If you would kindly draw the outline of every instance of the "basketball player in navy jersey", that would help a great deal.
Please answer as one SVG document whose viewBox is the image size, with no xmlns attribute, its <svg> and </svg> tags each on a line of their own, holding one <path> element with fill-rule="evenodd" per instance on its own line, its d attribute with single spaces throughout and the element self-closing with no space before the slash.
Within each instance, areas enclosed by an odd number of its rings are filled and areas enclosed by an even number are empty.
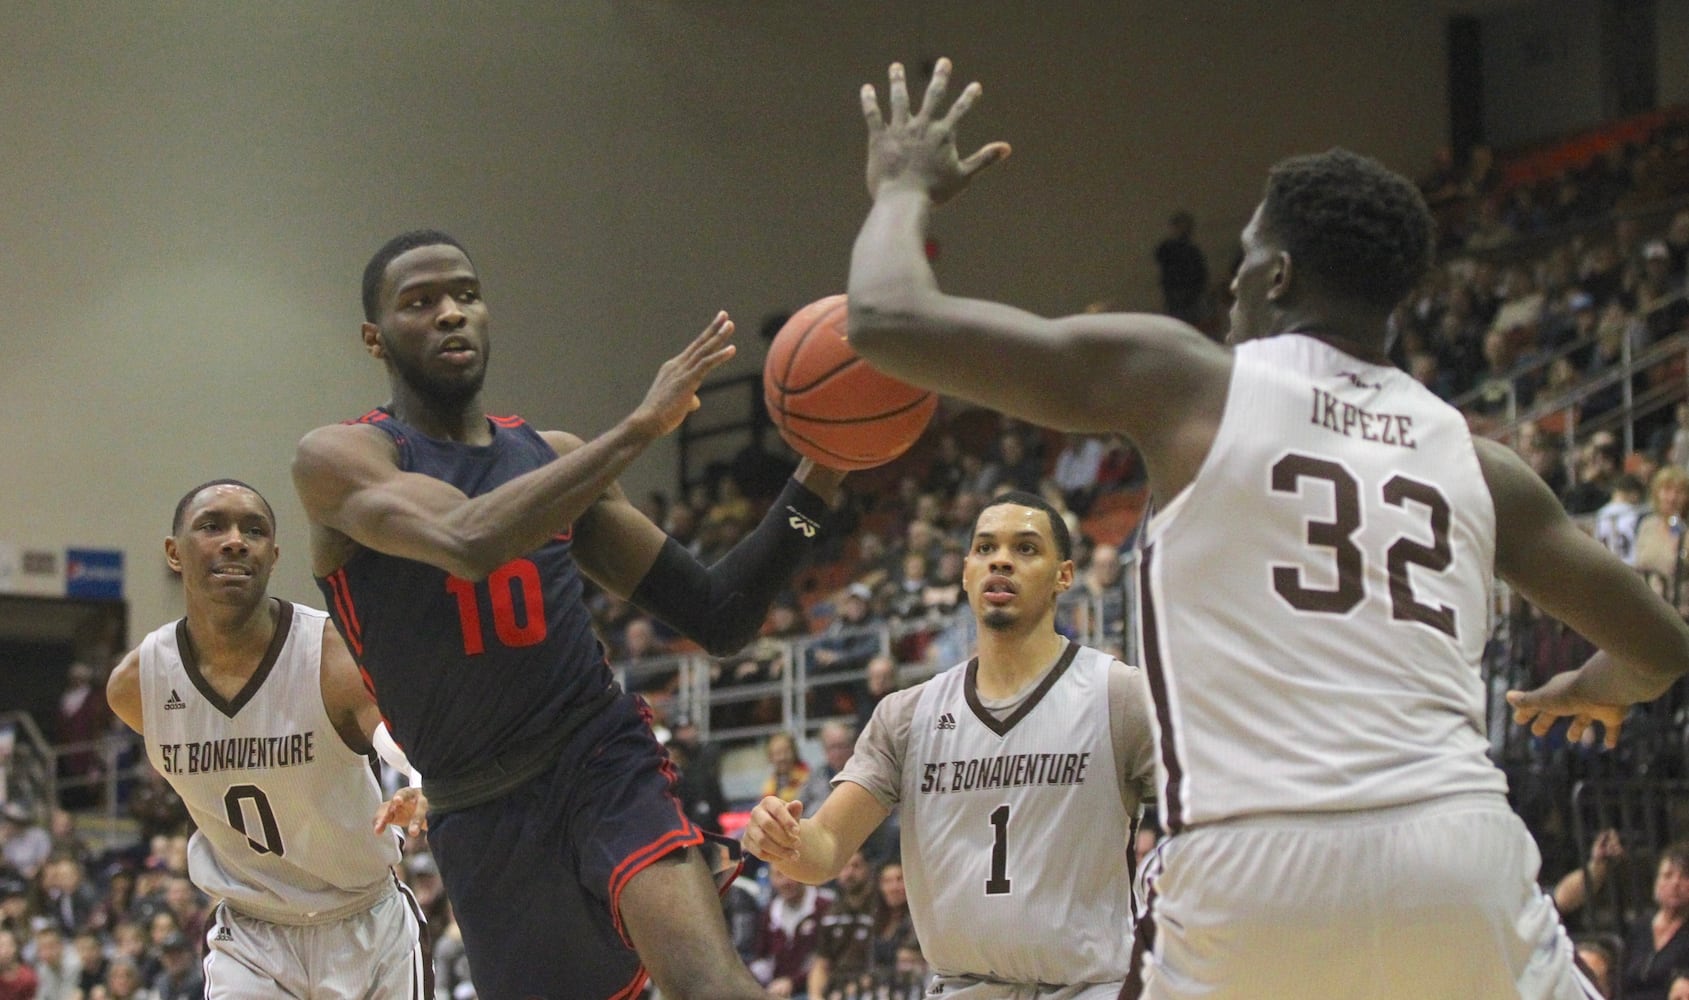
<svg viewBox="0 0 1689 1000">
<path fill-rule="evenodd" d="M 675 772 L 650 730 L 648 709 L 614 683 L 582 597 L 583 577 L 630 600 L 719 656 L 736 651 L 755 635 L 771 601 L 804 557 L 844 474 L 803 462 L 762 523 L 715 565 L 705 568 L 636 509 L 616 483 L 618 473 L 695 409 L 701 380 L 733 356 L 732 325 L 723 313 L 661 369 L 641 404 L 593 441 L 483 412 L 481 392 L 489 354 L 488 313 L 475 267 L 458 241 L 435 230 L 397 236 L 374 254 L 364 273 L 362 343 L 387 370 L 391 401 L 354 421 L 317 429 L 301 440 L 294 466 L 295 484 L 313 524 L 313 571 L 399 742 L 424 776 L 431 806 L 429 838 L 457 918 L 479 995 L 490 1000 L 634 997 L 650 976 L 668 998 L 762 996 L 731 947 L 697 829 L 670 794 Z"/>
<path fill-rule="evenodd" d="M 1415 185 L 1370 160 L 1341 150 L 1283 161 L 1270 171 L 1264 197 L 1244 231 L 1227 347 L 1170 317 L 1121 314 L 1046 319 L 1006 305 L 945 295 L 922 248 L 932 210 L 1009 152 L 1001 142 L 960 158 L 954 129 L 981 92 L 973 83 L 945 110 L 951 64 L 939 61 L 921 106 L 912 110 L 901 65 L 891 67 L 888 122 L 871 86 L 861 92 L 870 137 L 866 176 L 874 203 L 855 244 L 848 287 L 851 343 L 881 370 L 1058 430 L 1125 433 L 1145 457 L 1154 507 L 1140 531 L 1140 652 L 1156 702 L 1162 810 L 1170 835 L 1147 864 L 1150 894 L 1133 971 L 1121 996 L 1218 1000 L 1302 997 L 1522 997 L 1564 1000 L 1595 995 L 1573 966 L 1572 948 L 1536 878 L 1540 861 L 1529 835 L 1507 806 L 1505 777 L 1488 761 L 1481 661 L 1495 576 L 1604 650 L 1538 692 L 1509 695 L 1522 722 L 1570 715 L 1572 739 L 1598 719 L 1611 743 L 1626 705 L 1657 697 L 1689 669 L 1689 627 L 1630 570 L 1575 525 L 1543 482 L 1504 445 L 1470 436 L 1463 417 L 1387 362 L 1387 317 L 1430 265 L 1434 226 Z"/>
</svg>

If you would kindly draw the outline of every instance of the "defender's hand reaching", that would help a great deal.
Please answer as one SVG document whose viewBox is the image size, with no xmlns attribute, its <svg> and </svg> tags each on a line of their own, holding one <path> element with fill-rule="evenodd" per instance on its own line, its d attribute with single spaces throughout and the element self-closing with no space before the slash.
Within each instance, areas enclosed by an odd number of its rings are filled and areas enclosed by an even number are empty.
<svg viewBox="0 0 1689 1000">
<path fill-rule="evenodd" d="M 963 161 L 956 151 L 956 126 L 983 91 L 979 83 L 970 83 L 942 117 L 937 113 L 946 96 L 952 66 L 948 59 L 938 59 L 921 107 L 911 115 L 903 65 L 892 63 L 889 73 L 890 124 L 884 122 L 873 85 L 863 85 L 860 98 L 870 134 L 866 176 L 870 196 L 877 197 L 887 185 L 912 187 L 926 192 L 935 204 L 944 202 L 964 188 L 978 171 L 1007 157 L 1011 151 L 1007 142 L 990 142 Z"/>
</svg>

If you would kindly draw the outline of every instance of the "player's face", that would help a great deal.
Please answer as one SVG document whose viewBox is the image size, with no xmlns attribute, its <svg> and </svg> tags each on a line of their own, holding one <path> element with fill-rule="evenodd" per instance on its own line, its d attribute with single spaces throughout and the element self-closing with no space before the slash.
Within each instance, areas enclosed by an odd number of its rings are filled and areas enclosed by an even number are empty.
<svg viewBox="0 0 1689 1000">
<path fill-rule="evenodd" d="M 971 547 L 963 565 L 963 586 L 980 626 L 998 631 L 1028 627 L 1052 615 L 1056 597 L 1071 586 L 1073 579 L 1073 561 L 1060 558 L 1046 511 L 1007 503 L 986 508 L 978 517 Z"/>
<path fill-rule="evenodd" d="M 220 484 L 206 488 L 195 496 L 184 513 L 181 532 L 166 541 L 166 555 L 171 568 L 181 574 L 185 588 L 221 603 L 255 603 L 266 595 L 268 579 L 280 552 L 275 543 L 275 527 L 264 501 L 251 490 L 230 484 Z"/>
<path fill-rule="evenodd" d="M 406 384 L 428 399 L 446 406 L 465 404 L 481 391 L 489 355 L 486 309 L 475 269 L 463 251 L 449 244 L 418 247 L 394 258 L 388 265 L 382 285 L 378 320 L 363 326 L 365 344 L 372 354 L 386 361 Z"/>
<path fill-rule="evenodd" d="M 1243 230 L 1240 239 L 1243 257 L 1231 283 L 1233 302 L 1230 313 L 1230 327 L 1225 343 L 1236 344 L 1263 336 L 1270 332 L 1270 298 L 1279 272 L 1282 256 L 1278 248 L 1263 234 L 1262 207 L 1258 205 L 1252 217 Z"/>
</svg>

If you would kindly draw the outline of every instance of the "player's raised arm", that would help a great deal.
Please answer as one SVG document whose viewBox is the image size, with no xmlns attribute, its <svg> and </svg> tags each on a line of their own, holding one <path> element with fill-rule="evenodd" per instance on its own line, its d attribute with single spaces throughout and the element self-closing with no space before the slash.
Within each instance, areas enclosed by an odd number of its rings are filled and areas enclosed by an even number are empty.
<svg viewBox="0 0 1689 1000">
<path fill-rule="evenodd" d="M 1230 369 L 1230 355 L 1194 329 L 1168 317 L 1140 314 L 1082 315 L 1052 321 L 1004 304 L 944 294 L 923 251 L 932 208 L 963 188 L 979 170 L 1006 157 L 1008 145 L 992 142 L 964 160 L 957 155 L 955 127 L 981 91 L 971 83 L 946 113 L 941 113 L 950 73 L 949 60 L 939 60 L 922 106 L 911 113 L 901 65 L 891 67 L 890 122 L 883 121 L 873 87 L 864 87 L 862 97 L 870 136 L 867 179 L 874 203 L 854 246 L 848 287 L 851 344 L 878 367 L 901 378 L 1047 426 L 1076 431 L 1123 431 L 1153 458 L 1162 434 L 1178 435 L 1180 425 L 1167 416 L 1193 410 L 1167 404 L 1197 398 L 1221 400 Z M 956 365 L 963 355 L 991 359 L 993 364 Z"/>
<path fill-rule="evenodd" d="M 706 375 L 733 357 L 732 322 L 721 312 L 683 351 L 663 364 L 642 403 L 617 425 L 559 459 L 473 499 L 434 477 L 400 471 L 392 445 L 382 433 L 363 425 L 332 425 L 312 431 L 300 442 L 293 465 L 294 483 L 312 521 L 377 551 L 425 562 L 467 579 L 478 579 L 565 529 L 609 488 L 618 474 L 658 438 L 673 431 L 698 404 L 697 389 Z M 338 566 L 319 564 L 313 568 L 321 575 Z"/>
<path fill-rule="evenodd" d="M 1571 626 L 1602 650 L 1580 669 L 1560 675 L 1536 692 L 1510 692 L 1517 720 L 1541 734 L 1559 717 L 1573 717 L 1576 739 L 1589 721 L 1603 721 L 1609 745 L 1615 743 L 1625 706 L 1657 697 L 1689 669 L 1689 625 L 1634 572 L 1571 521 L 1556 498 L 1523 461 L 1498 442 L 1477 440 L 1480 463 L 1496 505 L 1497 538 L 1496 559 L 1499 574 L 1545 612 Z"/>
</svg>

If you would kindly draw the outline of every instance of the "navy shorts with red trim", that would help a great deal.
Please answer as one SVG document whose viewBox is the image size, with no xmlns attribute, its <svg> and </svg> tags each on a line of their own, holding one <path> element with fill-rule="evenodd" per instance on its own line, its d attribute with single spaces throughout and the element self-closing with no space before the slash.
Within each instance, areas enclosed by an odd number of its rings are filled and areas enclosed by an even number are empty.
<svg viewBox="0 0 1689 1000">
<path fill-rule="evenodd" d="M 672 791 L 675 774 L 666 752 L 651 734 L 648 711 L 638 698 L 623 694 L 569 740 L 555 767 L 500 799 L 430 818 L 428 837 L 461 931 L 478 995 L 483 1000 L 624 1000 L 638 995 L 647 977 L 621 926 L 619 896 L 633 875 L 666 854 L 701 843 L 704 835 L 686 817 Z"/>
</svg>

